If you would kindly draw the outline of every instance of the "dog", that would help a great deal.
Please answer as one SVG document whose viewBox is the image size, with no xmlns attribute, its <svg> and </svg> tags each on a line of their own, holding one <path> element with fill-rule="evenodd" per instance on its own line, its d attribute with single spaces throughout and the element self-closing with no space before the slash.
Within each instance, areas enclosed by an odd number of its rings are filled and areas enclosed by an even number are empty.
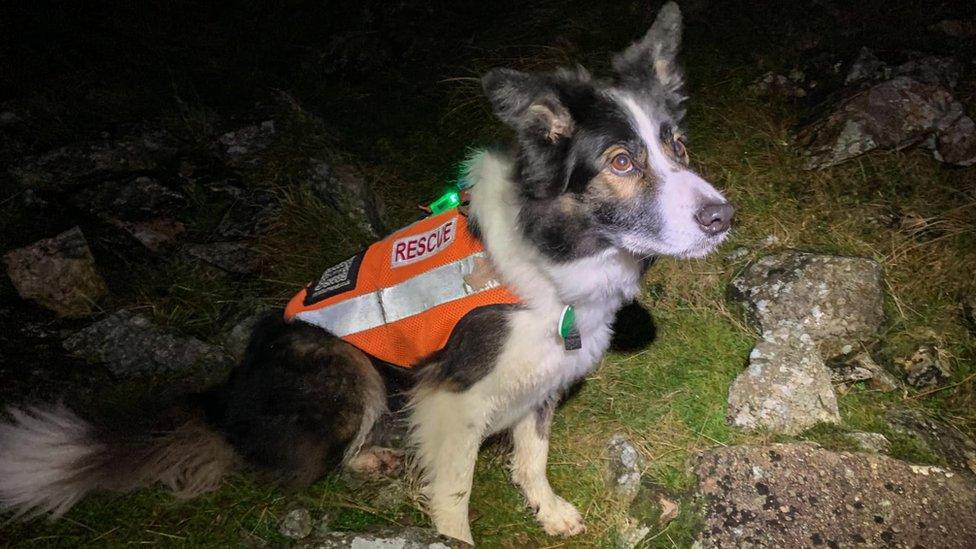
<svg viewBox="0 0 976 549">
<path fill-rule="evenodd" d="M 146 429 L 124 430 L 87 421 L 62 406 L 9 408 L 10 419 L 0 425 L 0 508 L 18 516 L 61 515 L 86 494 L 97 491 L 124 491 L 159 481 L 184 498 L 215 489 L 224 475 L 245 464 L 292 486 L 306 486 L 335 468 L 394 468 L 398 454 L 379 445 L 380 417 L 392 414 L 405 422 L 410 460 L 415 465 L 426 509 L 438 532 L 473 544 L 468 507 L 478 447 L 489 435 L 509 431 L 513 445 L 511 477 L 547 534 L 569 536 L 585 531 L 579 510 L 552 490 L 546 472 L 551 417 L 562 394 L 598 365 L 609 345 L 615 312 L 635 298 L 645 271 L 656 256 L 701 257 L 715 249 L 728 235 L 734 210 L 720 192 L 690 169 L 681 125 L 684 114 L 683 76 L 677 61 L 682 28 L 680 11 L 674 2 L 666 4 L 645 36 L 612 58 L 612 78 L 599 80 L 580 68 L 537 74 L 494 68 L 481 81 L 494 115 L 515 132 L 514 152 L 480 151 L 465 164 L 470 190 L 466 229 L 480 239 L 494 275 L 519 302 L 477 309 L 458 321 L 444 347 L 407 369 L 382 362 L 320 327 L 301 321 L 286 322 L 279 313 L 262 321 L 253 334 L 245 357 L 226 382 L 192 399 L 189 406 Z M 576 342 L 572 346 L 556 322 L 571 304 Z"/>
</svg>

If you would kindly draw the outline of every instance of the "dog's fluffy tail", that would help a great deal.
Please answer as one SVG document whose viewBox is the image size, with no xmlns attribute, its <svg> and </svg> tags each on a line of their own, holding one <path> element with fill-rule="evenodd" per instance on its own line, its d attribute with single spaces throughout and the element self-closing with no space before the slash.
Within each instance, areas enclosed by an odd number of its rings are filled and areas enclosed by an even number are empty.
<svg viewBox="0 0 976 549">
<path fill-rule="evenodd" d="M 231 446 L 197 416 L 183 416 L 172 428 L 162 429 L 158 427 L 129 433 L 120 430 L 96 426 L 82 419 L 62 405 L 47 407 L 8 408 L 9 420 L 0 422 L 0 511 L 24 519 L 44 514 L 59 517 L 88 493 L 104 491 L 124 492 L 159 481 L 180 497 L 190 497 L 215 489 L 223 476 L 233 468 L 237 460 Z"/>
</svg>

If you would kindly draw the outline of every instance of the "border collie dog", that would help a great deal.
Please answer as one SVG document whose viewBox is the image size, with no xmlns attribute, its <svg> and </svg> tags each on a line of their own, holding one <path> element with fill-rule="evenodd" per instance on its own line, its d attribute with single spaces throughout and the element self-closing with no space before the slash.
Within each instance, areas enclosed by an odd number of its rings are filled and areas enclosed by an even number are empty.
<svg viewBox="0 0 976 549">
<path fill-rule="evenodd" d="M 378 446 L 379 417 L 397 412 L 408 428 L 408 453 L 418 475 L 426 508 L 439 532 L 472 543 L 468 506 L 478 448 L 487 436 L 509 430 L 513 441 L 512 477 L 547 534 L 570 536 L 584 531 L 583 518 L 573 505 L 553 492 L 546 475 L 550 418 L 562 392 L 597 366 L 609 345 L 614 314 L 637 295 L 643 274 L 655 256 L 701 257 L 726 238 L 734 211 L 723 195 L 690 169 L 680 126 L 683 115 L 682 75 L 676 61 L 682 19 L 677 4 L 667 3 L 644 38 L 612 58 L 612 77 L 599 80 L 580 68 L 537 75 L 499 68 L 484 75 L 482 85 L 495 115 L 515 132 L 517 146 L 511 155 L 485 151 L 475 155 L 467 164 L 471 192 L 467 223 L 480 240 L 498 280 L 519 298 L 518 304 L 480 309 L 457 324 L 445 347 L 407 371 L 379 363 L 352 345 L 311 324 L 283 321 L 280 314 L 262 321 L 253 335 L 245 358 L 225 383 L 193 399 L 186 409 L 143 430 L 127 430 L 84 420 L 62 406 L 10 408 L 0 427 L 0 509 L 16 516 L 61 515 L 86 494 L 98 491 L 124 491 L 159 481 L 184 498 L 217 488 L 222 475 L 246 465 L 293 486 L 306 486 L 336 467 L 362 468 L 389 465 L 397 455 Z M 558 318 L 572 304 L 581 345 L 571 350 L 560 336 Z"/>
</svg>

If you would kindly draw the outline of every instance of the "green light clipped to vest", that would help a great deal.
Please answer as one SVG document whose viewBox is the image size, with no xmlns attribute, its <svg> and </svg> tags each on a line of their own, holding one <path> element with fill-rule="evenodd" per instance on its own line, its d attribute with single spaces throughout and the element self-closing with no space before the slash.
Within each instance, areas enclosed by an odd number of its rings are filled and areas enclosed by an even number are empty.
<svg viewBox="0 0 976 549">
<path fill-rule="evenodd" d="M 452 209 L 460 205 L 460 191 L 455 187 L 448 191 L 428 206 L 430 209 L 432 214 L 436 215 L 448 210 Z"/>
</svg>

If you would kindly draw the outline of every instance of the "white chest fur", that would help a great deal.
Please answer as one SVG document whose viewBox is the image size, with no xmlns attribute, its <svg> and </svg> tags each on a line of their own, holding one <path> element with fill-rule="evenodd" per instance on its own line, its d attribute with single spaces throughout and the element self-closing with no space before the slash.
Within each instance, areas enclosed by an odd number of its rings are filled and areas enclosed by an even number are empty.
<svg viewBox="0 0 976 549">
<path fill-rule="evenodd" d="M 481 229 L 485 245 L 501 280 L 523 299 L 524 309 L 513 314 L 509 334 L 493 371 L 472 388 L 475 399 L 486 403 L 484 421 L 491 433 L 508 427 L 527 412 L 583 376 L 596 366 L 609 345 L 614 315 L 621 306 L 632 299 L 638 290 L 640 271 L 639 261 L 629 253 L 613 250 L 570 262 L 556 264 L 546 259 L 524 239 L 517 229 L 518 202 L 510 176 L 512 167 L 506 158 L 485 153 L 472 160 L 468 176 L 473 184 L 471 210 Z M 582 336 L 582 349 L 567 351 L 557 331 L 561 310 L 568 304 L 575 308 L 577 326 Z"/>
</svg>

